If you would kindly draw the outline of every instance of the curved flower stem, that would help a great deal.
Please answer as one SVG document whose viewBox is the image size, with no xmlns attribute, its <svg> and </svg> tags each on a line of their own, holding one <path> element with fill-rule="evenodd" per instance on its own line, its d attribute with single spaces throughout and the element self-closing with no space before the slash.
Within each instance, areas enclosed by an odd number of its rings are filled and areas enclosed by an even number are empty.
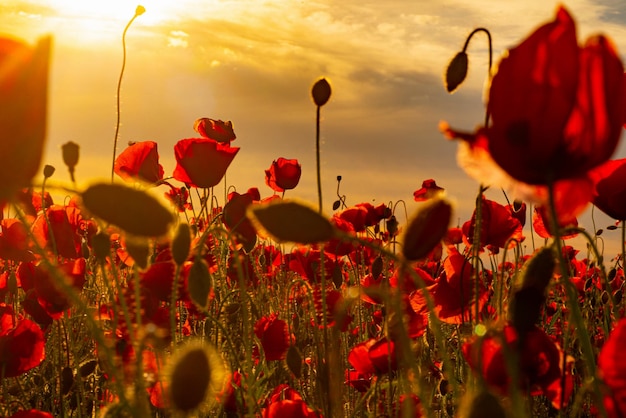
<svg viewBox="0 0 626 418">
<path fill-rule="evenodd" d="M 473 30 L 467 38 L 463 48 L 463 52 L 465 52 L 468 46 L 471 39 L 475 34 L 479 32 L 483 32 L 487 35 L 488 41 L 489 54 L 488 75 L 488 79 L 491 79 L 491 71 L 493 64 L 492 65 L 493 58 L 493 54 L 492 39 L 489 30 L 483 27 L 480 27 Z M 485 118 L 484 125 L 486 129 L 489 119 L 489 115 L 490 113 L 488 107 L 485 113 Z"/>
<path fill-rule="evenodd" d="M 554 182 L 549 182 L 548 189 L 550 220 L 551 227 L 554 238 L 554 245 L 557 252 L 558 262 L 561 272 L 562 281 L 566 294 L 572 324 L 575 328 L 578 335 L 585 364 L 588 378 L 592 380 L 593 393 L 595 400 L 595 404 L 599 411 L 599 416 L 607 416 L 603 401 L 603 397 L 598 379 L 596 377 L 596 368 L 595 357 L 589 334 L 584 321 L 578 301 L 578 291 L 570 279 L 570 272 L 563 255 L 561 239 L 561 231 L 555 204 L 555 197 Z"/>
<path fill-rule="evenodd" d="M 321 106 L 318 105 L 316 109 L 316 158 L 317 180 L 318 198 L 319 212 L 322 213 L 322 197 L 320 165 L 320 112 Z"/>
<path fill-rule="evenodd" d="M 121 86 L 126 64 L 126 34 L 131 25 L 136 18 L 143 12 L 138 7 L 134 15 L 130 20 L 123 31 L 122 38 L 123 56 L 122 65 L 117 85 L 116 94 L 116 125 L 114 138 L 113 153 L 112 167 L 111 174 L 111 182 L 114 183 L 114 169 L 116 157 L 116 152 L 119 133 L 121 112 L 120 107 L 120 98 Z"/>
</svg>

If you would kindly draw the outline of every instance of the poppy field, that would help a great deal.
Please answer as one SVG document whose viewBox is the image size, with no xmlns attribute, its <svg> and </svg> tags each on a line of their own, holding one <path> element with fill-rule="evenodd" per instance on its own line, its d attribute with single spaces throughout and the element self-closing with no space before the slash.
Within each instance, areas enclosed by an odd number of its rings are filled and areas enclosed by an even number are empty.
<svg viewBox="0 0 626 418">
<path fill-rule="evenodd" d="M 626 343 L 624 256 L 626 233 L 626 159 L 612 159 L 626 122 L 626 75 L 612 40 L 602 34 L 579 40 L 574 17 L 561 5 L 550 20 L 541 24 L 485 72 L 489 85 L 484 119 L 474 131 L 458 130 L 454 120 L 439 123 L 443 139 L 458 141 L 458 163 L 476 182 L 476 205 L 471 218 L 459 221 L 445 185 L 428 178 L 413 193 L 417 209 L 406 217 L 403 202 L 350 204 L 340 192 L 341 176 L 334 196 L 320 187 L 320 119 L 334 87 L 323 77 L 311 84 L 312 114 L 316 111 L 317 203 L 296 199 L 303 168 L 297 160 L 278 156 L 265 171 L 265 185 L 242 191 L 228 181 L 229 166 L 238 154 L 235 123 L 201 116 L 193 124 L 197 137 L 180 139 L 174 146 L 175 168 L 168 174 L 158 160 L 163 150 L 153 141 L 132 142 L 118 153 L 114 143 L 110 180 L 83 185 L 74 178 L 82 144 L 67 142 L 61 149 L 64 167 L 52 167 L 44 162 L 50 38 L 43 38 L 35 45 L 0 37 L 0 267 L 0 417 L 112 417 L 622 417 L 626 415 L 626 364 L 622 350 Z M 462 50 L 451 58 L 442 86 L 450 92 L 462 88 L 471 60 L 466 51 L 469 42 L 492 41 L 488 28 L 471 31 Z M 603 231 L 579 228 L 577 218 L 592 205 L 616 221 L 608 227 L 620 236 L 621 252 L 604 254 Z M 502 190 L 500 202 L 486 197 L 486 190 Z M 576 249 L 570 242 L 575 237 L 586 246 Z"/>
</svg>

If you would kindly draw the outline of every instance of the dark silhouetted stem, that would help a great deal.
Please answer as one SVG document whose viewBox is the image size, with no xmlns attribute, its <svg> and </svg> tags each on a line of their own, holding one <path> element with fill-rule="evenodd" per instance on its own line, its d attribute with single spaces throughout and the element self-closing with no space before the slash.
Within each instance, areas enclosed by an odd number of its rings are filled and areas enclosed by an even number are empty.
<svg viewBox="0 0 626 418">
<path fill-rule="evenodd" d="M 321 188 L 320 157 L 320 112 L 321 106 L 317 106 L 316 119 L 316 158 L 317 178 L 318 200 L 319 210 L 320 214 L 322 211 L 322 192 Z"/>
<path fill-rule="evenodd" d="M 488 41 L 489 54 L 488 75 L 488 79 L 491 79 L 492 74 L 491 73 L 493 57 L 492 39 L 489 30 L 482 27 L 480 27 L 473 30 L 467 38 L 463 48 L 463 52 L 465 52 L 473 35 L 479 32 L 483 32 L 487 35 Z M 485 118 L 484 125 L 486 129 L 489 119 L 489 109 L 487 108 L 485 114 Z"/>
<path fill-rule="evenodd" d="M 140 14 L 136 13 L 130 20 L 123 31 L 122 38 L 123 56 L 122 65 L 117 85 L 116 94 L 116 125 L 114 138 L 113 153 L 112 165 L 111 178 L 111 182 L 115 181 L 114 180 L 114 168 L 116 157 L 116 152 L 119 133 L 120 123 L 120 117 L 121 113 L 120 108 L 120 98 L 121 86 L 126 64 L 126 34 L 128 30 L 133 22 Z"/>
</svg>

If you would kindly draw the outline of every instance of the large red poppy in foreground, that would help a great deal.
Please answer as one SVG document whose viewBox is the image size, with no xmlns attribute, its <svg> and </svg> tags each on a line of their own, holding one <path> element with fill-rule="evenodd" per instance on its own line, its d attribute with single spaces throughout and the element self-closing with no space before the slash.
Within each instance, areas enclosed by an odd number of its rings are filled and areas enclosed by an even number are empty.
<svg viewBox="0 0 626 418">
<path fill-rule="evenodd" d="M 617 52 L 609 39 L 601 35 L 593 36 L 581 47 L 577 43 L 575 22 L 565 8 L 559 7 L 554 20 L 540 27 L 518 46 L 510 50 L 508 56 L 501 61 L 490 88 L 488 109 L 493 123 L 487 130 L 488 149 L 496 163 L 515 179 L 530 184 L 547 184 L 556 180 L 580 176 L 610 158 L 616 147 L 621 133 L 626 99 L 623 94 L 624 70 Z"/>
</svg>

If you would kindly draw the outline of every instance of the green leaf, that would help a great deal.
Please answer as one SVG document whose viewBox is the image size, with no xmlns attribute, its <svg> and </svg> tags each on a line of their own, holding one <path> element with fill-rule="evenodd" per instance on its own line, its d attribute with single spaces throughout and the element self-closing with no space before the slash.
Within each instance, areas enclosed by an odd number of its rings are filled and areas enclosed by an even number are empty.
<svg viewBox="0 0 626 418">
<path fill-rule="evenodd" d="M 139 236 L 155 237 L 165 235 L 174 219 L 171 213 L 154 197 L 144 191 L 131 188 L 120 184 L 102 183 L 90 186 L 82 194 L 82 204 L 87 211 L 105 221 L 114 225 L 131 234 Z"/>
<path fill-rule="evenodd" d="M 192 301 L 201 309 L 206 310 L 207 308 L 212 287 L 212 278 L 205 261 L 201 259 L 195 259 L 190 269 L 188 277 L 188 291 Z"/>
<path fill-rule="evenodd" d="M 335 229 L 329 220 L 307 205 L 292 201 L 282 201 L 251 205 L 248 209 L 247 215 L 252 221 L 257 230 L 268 235 L 277 242 L 293 242 L 303 244 L 312 244 L 327 241 L 335 237 Z"/>
</svg>

